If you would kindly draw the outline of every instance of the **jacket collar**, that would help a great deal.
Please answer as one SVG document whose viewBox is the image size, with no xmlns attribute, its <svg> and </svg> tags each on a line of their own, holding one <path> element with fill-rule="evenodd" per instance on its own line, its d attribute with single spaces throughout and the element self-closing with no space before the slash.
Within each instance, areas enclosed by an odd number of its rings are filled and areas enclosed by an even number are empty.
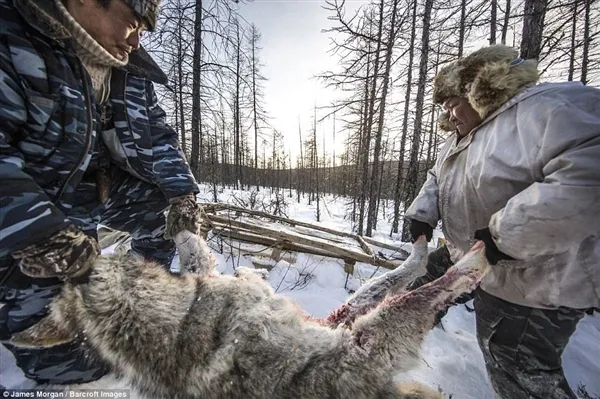
<svg viewBox="0 0 600 399">
<path fill-rule="evenodd" d="M 529 85 L 523 88 L 499 108 L 487 117 L 483 121 L 464 137 L 459 142 L 457 133 L 455 131 L 452 136 L 453 140 L 452 148 L 449 154 L 450 155 L 457 153 L 468 147 L 479 130 L 496 117 L 496 116 L 510 108 L 519 102 L 541 91 L 538 88 L 545 86 L 542 84 L 539 85 Z"/>
<path fill-rule="evenodd" d="M 478 129 L 492 120 L 498 115 L 526 99 L 532 96 L 560 87 L 567 86 L 583 86 L 583 83 L 579 82 L 563 82 L 559 83 L 548 83 L 532 84 L 525 87 L 518 92 L 497 110 L 488 116 L 476 129 Z"/>
<path fill-rule="evenodd" d="M 471 143 L 473 137 L 481 128 L 494 119 L 500 114 L 526 99 L 530 97 L 555 88 L 558 86 L 570 85 L 577 86 L 582 86 L 582 82 L 566 82 L 562 83 L 544 83 L 527 85 L 518 92 L 509 100 L 491 114 L 476 127 L 464 138 L 456 146 L 459 150 L 463 149 Z M 453 134 L 456 140 L 456 133 Z"/>
<path fill-rule="evenodd" d="M 31 26 L 47 37 L 59 43 L 64 43 L 72 38 L 71 34 L 59 21 L 57 17 L 59 12 L 56 7 L 53 0 L 13 0 L 14 5 L 25 21 Z M 130 55 L 128 64 L 124 68 L 120 68 L 134 75 L 140 76 L 159 84 L 168 85 L 168 79 L 166 75 L 146 51 L 142 46 L 137 50 L 133 51 Z"/>
</svg>

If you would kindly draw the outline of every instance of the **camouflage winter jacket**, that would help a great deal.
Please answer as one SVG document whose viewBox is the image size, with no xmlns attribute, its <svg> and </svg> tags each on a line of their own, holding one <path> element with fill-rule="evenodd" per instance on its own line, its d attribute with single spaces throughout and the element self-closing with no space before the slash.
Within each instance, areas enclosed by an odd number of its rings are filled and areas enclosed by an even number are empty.
<svg viewBox="0 0 600 399">
<path fill-rule="evenodd" d="M 98 116 L 91 81 L 83 66 L 75 54 L 70 33 L 57 20 L 54 2 L 50 0 L 0 0 L 0 258 L 46 237 L 68 225 L 67 215 L 73 204 L 77 187 L 90 163 L 95 145 Z M 131 54 L 128 66 L 122 69 L 112 69 L 110 101 L 117 141 L 111 143 L 125 156 L 131 173 L 158 186 L 167 198 L 197 192 L 197 186 L 178 144 L 176 132 L 165 124 L 165 113 L 158 105 L 152 82 L 165 83 L 165 76 L 144 50 L 140 49 Z"/>
</svg>

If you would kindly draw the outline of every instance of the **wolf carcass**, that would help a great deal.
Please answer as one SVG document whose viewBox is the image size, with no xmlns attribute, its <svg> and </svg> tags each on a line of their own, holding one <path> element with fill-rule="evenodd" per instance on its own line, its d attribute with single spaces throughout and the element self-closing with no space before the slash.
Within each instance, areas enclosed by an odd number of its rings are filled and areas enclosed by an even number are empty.
<svg viewBox="0 0 600 399">
<path fill-rule="evenodd" d="M 141 392 L 151 398 L 305 398 L 441 398 L 439 392 L 418 384 L 400 385 L 393 382 L 394 375 L 415 367 L 423 339 L 432 326 L 436 312 L 463 292 L 473 289 L 487 271 L 483 243 L 479 242 L 441 278 L 410 293 L 401 290 L 415 277 L 423 273 L 427 256 L 427 244 L 422 236 L 415 244 L 411 255 L 402 266 L 366 284 L 326 319 L 315 319 L 304 314 L 289 298 L 275 294 L 272 288 L 256 270 L 239 267 L 235 276 L 219 275 L 214 272 L 215 263 L 208 246 L 200 236 L 184 231 L 174 237 L 180 254 L 183 273 L 179 276 L 172 275 L 155 264 L 125 255 L 102 256 L 96 262 L 87 282 L 78 284 L 67 283 L 44 320 L 11 339 L 13 345 L 52 346 L 72 339 L 76 333 L 91 353 L 101 357 L 129 379 Z"/>
</svg>

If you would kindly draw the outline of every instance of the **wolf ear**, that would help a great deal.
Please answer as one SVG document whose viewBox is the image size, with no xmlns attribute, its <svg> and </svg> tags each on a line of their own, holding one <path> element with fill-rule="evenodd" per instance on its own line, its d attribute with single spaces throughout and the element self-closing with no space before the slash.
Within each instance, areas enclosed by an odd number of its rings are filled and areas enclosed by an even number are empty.
<svg viewBox="0 0 600 399">
<path fill-rule="evenodd" d="M 9 342 L 11 344 L 18 347 L 27 348 L 45 348 L 52 347 L 71 342 L 75 339 L 76 335 L 73 331 L 69 331 L 65 326 L 60 326 L 49 316 L 47 316 L 33 326 L 21 332 L 14 335 Z"/>
</svg>

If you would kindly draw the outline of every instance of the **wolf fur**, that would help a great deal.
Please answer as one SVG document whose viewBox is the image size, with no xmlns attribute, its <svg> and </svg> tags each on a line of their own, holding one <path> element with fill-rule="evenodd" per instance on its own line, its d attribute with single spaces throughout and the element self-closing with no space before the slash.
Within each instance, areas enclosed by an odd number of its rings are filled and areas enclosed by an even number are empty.
<svg viewBox="0 0 600 399">
<path fill-rule="evenodd" d="M 401 289 L 415 276 L 423 272 L 428 253 L 424 236 L 416 242 L 411 255 L 402 266 L 367 284 L 343 305 L 352 312 L 337 310 L 326 320 L 312 318 L 304 314 L 289 298 L 276 294 L 261 273 L 248 268 L 238 268 L 235 276 L 216 274 L 210 248 L 200 236 L 184 231 L 176 235 L 175 241 L 181 255 L 182 276 L 171 275 L 158 265 L 127 255 L 102 256 L 97 260 L 87 283 L 77 285 L 69 283 L 55 300 L 48 316 L 36 325 L 12 338 L 11 344 L 21 346 L 52 346 L 79 336 L 85 349 L 108 362 L 147 397 L 184 399 L 193 398 L 365 398 L 426 399 L 441 398 L 440 392 L 419 384 L 396 384 L 393 375 L 416 366 L 424 337 L 433 325 L 435 313 L 463 292 L 475 288 L 487 270 L 481 241 L 441 278 L 410 293 L 400 293 Z"/>
</svg>

